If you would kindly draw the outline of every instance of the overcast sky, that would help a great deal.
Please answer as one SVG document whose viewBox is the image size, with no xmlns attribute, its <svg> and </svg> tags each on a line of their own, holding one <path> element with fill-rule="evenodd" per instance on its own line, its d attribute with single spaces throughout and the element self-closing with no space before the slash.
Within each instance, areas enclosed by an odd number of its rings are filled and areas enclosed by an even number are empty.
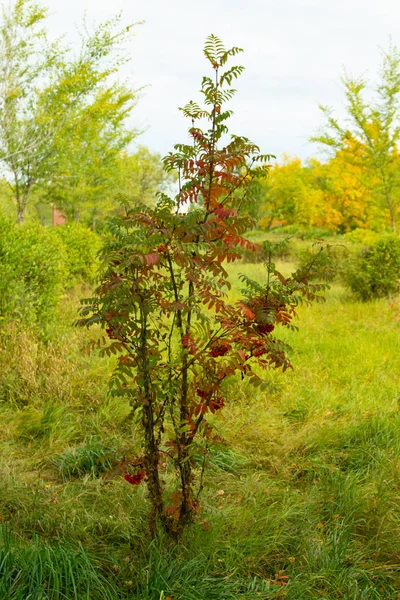
<svg viewBox="0 0 400 600">
<path fill-rule="evenodd" d="M 236 84 L 238 92 L 232 105 L 235 115 L 230 122 L 230 132 L 246 136 L 261 146 L 262 152 L 275 154 L 280 157 L 285 153 L 306 158 L 319 152 L 307 139 L 323 124 L 317 104 L 330 105 L 342 113 L 343 97 L 340 79 L 345 69 L 353 75 L 364 74 L 374 82 L 380 61 L 380 48 L 387 48 L 390 40 L 400 46 L 400 0 L 227 0 L 200 0 L 196 3 L 183 0 L 43 0 L 51 9 L 51 30 L 53 34 L 65 33 L 74 41 L 74 29 L 81 23 L 85 11 L 89 25 L 103 21 L 122 10 L 124 23 L 145 22 L 137 26 L 127 51 L 132 60 L 124 68 L 122 77 L 133 88 L 147 85 L 134 112 L 134 126 L 146 130 L 137 141 L 153 150 L 165 155 L 175 143 L 184 141 L 187 124 L 177 108 L 191 99 L 200 100 L 198 91 L 203 74 L 208 73 L 202 50 L 205 38 L 212 32 L 220 37 L 226 46 L 236 45 L 245 49 L 236 64 L 244 64 L 247 70 Z"/>
</svg>

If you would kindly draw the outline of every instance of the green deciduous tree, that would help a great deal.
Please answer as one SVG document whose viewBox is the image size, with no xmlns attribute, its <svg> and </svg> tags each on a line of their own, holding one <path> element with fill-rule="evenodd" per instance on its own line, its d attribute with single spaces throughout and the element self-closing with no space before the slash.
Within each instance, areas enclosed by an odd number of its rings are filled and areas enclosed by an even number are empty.
<svg viewBox="0 0 400 600">
<path fill-rule="evenodd" d="M 96 164 L 90 149 L 91 144 L 105 152 L 107 162 L 108 141 L 119 149 L 131 139 L 133 134 L 126 129 L 125 120 L 133 105 L 133 93 L 109 82 L 109 76 L 117 70 L 123 60 L 117 52 L 129 34 L 130 26 L 118 30 L 118 19 L 103 24 L 91 35 L 87 35 L 82 41 L 81 49 L 76 57 L 61 41 L 49 42 L 44 24 L 48 11 L 29 0 L 15 0 L 9 8 L 3 8 L 2 21 L 0 29 L 0 162 L 13 190 L 19 222 L 23 221 L 32 190 L 36 187 L 54 185 L 65 175 L 64 182 L 68 182 L 73 175 L 82 181 L 89 167 Z"/>
<path fill-rule="evenodd" d="M 116 167 L 116 175 L 114 184 L 114 188 L 122 198 L 125 201 L 131 206 L 137 204 L 154 205 L 157 193 L 162 191 L 167 192 L 169 187 L 173 185 L 177 178 L 172 173 L 168 173 L 164 170 L 162 160 L 160 155 L 153 153 L 143 146 L 139 146 L 136 152 L 129 154 L 125 152 L 120 155 Z"/>
<path fill-rule="evenodd" d="M 41 194 L 65 212 L 70 220 L 85 221 L 93 225 L 99 215 L 107 214 L 117 204 L 113 200 L 117 192 L 120 173 L 121 154 L 134 137 L 134 131 L 124 126 L 125 115 L 133 105 L 132 94 L 118 85 L 100 89 L 88 105 L 79 105 L 71 114 L 60 135 L 55 142 L 51 165 L 52 173 L 45 186 L 42 186 Z"/>
</svg>

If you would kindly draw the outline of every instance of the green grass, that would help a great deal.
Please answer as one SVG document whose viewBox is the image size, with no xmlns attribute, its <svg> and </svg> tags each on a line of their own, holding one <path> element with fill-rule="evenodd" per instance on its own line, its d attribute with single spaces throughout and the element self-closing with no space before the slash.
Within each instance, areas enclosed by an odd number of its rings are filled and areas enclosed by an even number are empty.
<svg viewBox="0 0 400 600">
<path fill-rule="evenodd" d="M 263 393 L 237 378 L 226 385 L 227 405 L 214 422 L 225 443 L 213 448 L 205 483 L 202 519 L 188 533 L 182 545 L 176 548 L 161 538 L 149 544 L 146 539 L 147 503 L 143 487 L 128 486 L 122 477 L 101 477 L 110 454 L 138 446 L 136 426 L 126 399 L 107 397 L 107 382 L 113 362 L 80 352 L 95 333 L 71 329 L 66 325 L 73 320 L 73 303 L 65 304 L 63 324 L 52 343 L 38 342 L 32 333 L 3 327 L 0 363 L 0 521 L 12 528 L 13 535 L 2 537 L 0 561 L 0 597 L 14 599 L 109 598 L 113 600 L 223 600 L 227 599 L 344 600 L 392 600 L 400 596 L 400 408 L 400 328 L 390 301 L 356 302 L 338 283 L 331 286 L 325 303 L 299 309 L 298 332 L 278 332 L 290 345 L 294 371 L 265 373 L 271 388 Z M 229 267 L 235 282 L 231 299 L 240 298 L 239 271 L 261 280 L 263 265 L 237 264 Z M 287 273 L 294 265 L 281 263 Z"/>
<path fill-rule="evenodd" d="M 8 530 L 3 528 L 0 532 L 0 597 L 9 600 L 78 600 L 113 600 L 117 597 L 117 593 L 101 572 L 98 558 L 88 555 L 83 549 L 81 545 L 73 545 L 67 542 L 51 545 L 40 543 L 36 537 L 29 545 L 21 544 Z"/>
</svg>

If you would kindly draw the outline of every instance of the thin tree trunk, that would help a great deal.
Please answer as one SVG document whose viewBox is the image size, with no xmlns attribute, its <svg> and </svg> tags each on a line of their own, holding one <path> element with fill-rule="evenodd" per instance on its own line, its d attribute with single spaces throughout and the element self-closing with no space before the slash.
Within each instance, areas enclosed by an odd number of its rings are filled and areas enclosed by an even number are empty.
<svg viewBox="0 0 400 600">
<path fill-rule="evenodd" d="M 24 222 L 25 218 L 25 210 L 18 200 L 17 201 L 17 220 L 18 224 L 22 224 Z"/>
<path fill-rule="evenodd" d="M 28 203 L 32 183 L 30 179 L 25 186 L 21 186 L 18 181 L 16 174 L 15 176 L 15 189 L 16 193 L 17 213 L 17 221 L 20 225 L 24 222 L 25 218 L 25 213 Z"/>
<path fill-rule="evenodd" d="M 24 207 L 23 201 L 21 197 L 19 181 L 18 180 L 17 174 L 14 170 L 15 192 L 15 197 L 17 208 L 17 220 L 18 224 L 22 224 L 24 220 L 25 214 L 25 208 L 26 204 Z"/>
<path fill-rule="evenodd" d="M 151 537 L 155 537 L 157 522 L 161 521 L 164 527 L 164 516 L 162 490 L 159 472 L 159 450 L 154 431 L 154 420 L 153 405 L 151 397 L 145 399 L 144 416 L 143 421 L 145 433 L 144 463 L 147 479 L 147 485 L 152 507 L 150 519 L 150 531 Z"/>
<path fill-rule="evenodd" d="M 390 189 L 391 191 L 390 185 L 387 181 L 384 173 L 382 169 L 381 170 L 382 181 L 384 186 L 384 192 L 386 204 L 390 214 L 391 226 L 392 232 L 396 233 L 396 222 L 395 209 L 392 202 L 391 198 Z"/>
<path fill-rule="evenodd" d="M 163 520 L 164 516 L 162 490 L 159 472 L 159 446 L 155 434 L 154 425 L 153 397 L 152 393 L 149 367 L 147 358 L 146 319 L 143 311 L 141 311 L 141 354 L 144 400 L 143 422 L 145 434 L 144 445 L 144 463 L 147 479 L 147 484 L 152 508 L 149 525 L 151 537 L 155 537 L 157 522 L 160 520 L 164 526 Z"/>
<path fill-rule="evenodd" d="M 391 203 L 389 203 L 389 208 L 391 223 L 391 228 L 393 233 L 396 233 L 396 220 L 395 211 Z"/>
<path fill-rule="evenodd" d="M 391 226 L 392 232 L 396 233 L 396 220 L 395 211 L 391 201 L 390 196 L 388 192 L 386 192 L 385 195 L 386 203 L 389 211 L 391 223 Z"/>
</svg>

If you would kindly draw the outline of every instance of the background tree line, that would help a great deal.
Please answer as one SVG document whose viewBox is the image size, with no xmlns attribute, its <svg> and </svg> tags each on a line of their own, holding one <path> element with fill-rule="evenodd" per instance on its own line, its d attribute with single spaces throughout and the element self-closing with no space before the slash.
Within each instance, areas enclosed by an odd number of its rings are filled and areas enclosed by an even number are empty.
<svg viewBox="0 0 400 600">
<path fill-rule="evenodd" d="M 163 170 L 160 157 L 141 147 L 133 152 L 132 147 L 140 132 L 132 126 L 132 115 L 139 93 L 118 80 L 119 69 L 126 60 L 124 45 L 134 26 L 122 26 L 118 18 L 102 24 L 90 34 L 85 26 L 79 50 L 75 51 L 62 40 L 50 41 L 46 27 L 47 9 L 37 5 L 31 0 L 18 0 L 9 6 L 3 5 L 0 32 L 0 164 L 2 172 L 0 195 L 2 212 L 15 216 L 20 223 L 29 215 L 48 223 L 52 204 L 65 211 L 69 220 L 82 222 L 93 228 L 101 228 L 104 221 L 117 210 L 122 196 L 129 202 L 153 202 L 156 193 L 172 182 Z M 296 225 L 302 227 L 319 227 L 341 233 L 359 228 L 377 231 L 396 230 L 400 201 L 400 161 L 398 149 L 399 135 L 400 53 L 392 44 L 382 56 L 382 65 L 372 99 L 367 101 L 368 83 L 365 79 L 345 76 L 343 82 L 346 99 L 347 118 L 343 124 L 336 119 L 331 109 L 322 106 L 326 126 L 312 139 L 329 152 L 326 161 L 311 158 L 303 164 L 299 158 L 284 157 L 257 186 L 257 201 L 247 208 L 261 228 L 268 230 L 278 225 Z"/>
</svg>

